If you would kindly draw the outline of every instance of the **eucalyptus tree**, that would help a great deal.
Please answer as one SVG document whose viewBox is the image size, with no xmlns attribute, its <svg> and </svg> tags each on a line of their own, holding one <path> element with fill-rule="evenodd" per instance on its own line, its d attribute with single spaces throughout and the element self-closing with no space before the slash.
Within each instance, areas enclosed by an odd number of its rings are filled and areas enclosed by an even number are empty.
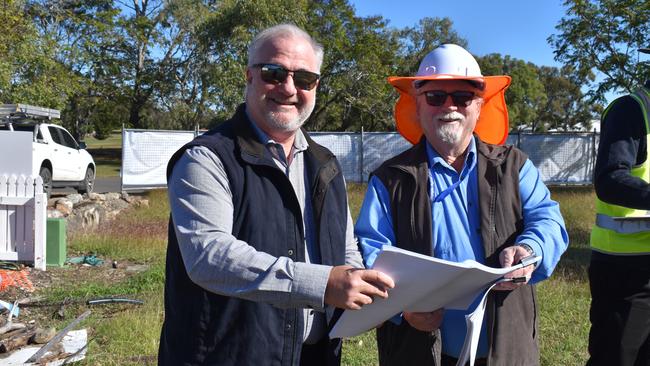
<svg viewBox="0 0 650 366">
<path fill-rule="evenodd" d="M 568 131 L 583 130 L 587 131 L 591 129 L 591 120 L 599 116 L 603 108 L 602 104 L 591 102 L 585 95 L 582 90 L 582 83 L 576 79 L 574 70 L 569 66 L 565 66 L 560 68 L 543 66 L 538 68 L 538 74 L 543 85 L 546 95 L 546 102 L 538 105 L 538 122 L 546 128 L 561 131 Z"/>
<path fill-rule="evenodd" d="M 577 74 L 590 88 L 587 94 L 596 101 L 604 102 L 606 92 L 630 92 L 650 77 L 650 63 L 642 61 L 637 49 L 650 46 L 650 2 L 646 0 L 567 0 L 563 3 L 567 9 L 566 16 L 562 18 L 556 27 L 558 33 L 547 38 L 554 50 L 556 60 L 574 69 Z M 596 72 L 597 78 L 590 82 L 591 72 Z"/>
<path fill-rule="evenodd" d="M 6 0 L 0 7 L 0 26 L 4 29 L 0 33 L 0 98 L 3 103 L 24 103 L 35 104 L 60 109 L 64 107 L 68 97 L 79 89 L 81 81 L 76 72 L 60 61 L 62 53 L 56 38 L 46 32 L 42 32 L 30 16 L 31 3 L 19 0 Z"/>
<path fill-rule="evenodd" d="M 394 98 L 385 79 L 391 73 L 395 60 L 398 43 L 392 31 L 386 28 L 386 21 L 379 17 L 357 17 L 347 0 L 321 0 L 317 1 L 291 0 L 262 0 L 256 1 L 226 0 L 219 3 L 219 9 L 203 28 L 201 37 L 204 49 L 210 56 L 208 70 L 206 74 L 207 88 L 211 107 L 217 112 L 215 123 L 227 119 L 242 100 L 245 83 L 245 70 L 247 62 L 247 48 L 254 35 L 263 29 L 276 24 L 288 22 L 303 28 L 325 47 L 325 56 L 321 71 L 321 79 L 317 91 L 316 105 L 311 117 L 306 123 L 306 127 L 313 130 L 328 130 L 332 131 L 357 130 L 363 125 L 374 130 L 386 129 L 392 124 L 392 102 Z"/>
</svg>

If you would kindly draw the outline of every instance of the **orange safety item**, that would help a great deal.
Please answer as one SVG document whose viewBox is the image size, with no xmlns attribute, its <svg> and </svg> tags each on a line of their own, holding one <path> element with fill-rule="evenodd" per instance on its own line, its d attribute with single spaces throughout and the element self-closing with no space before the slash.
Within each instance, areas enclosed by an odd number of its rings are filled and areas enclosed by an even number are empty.
<svg viewBox="0 0 650 366">
<path fill-rule="evenodd" d="M 4 291 L 10 287 L 17 287 L 25 291 L 32 292 L 35 290 L 31 281 L 28 277 L 28 271 L 26 267 L 21 270 L 10 270 L 0 269 L 0 292 Z"/>
<path fill-rule="evenodd" d="M 416 110 L 415 91 L 413 84 L 416 80 L 472 80 L 483 83 L 485 87 L 483 94 L 484 103 L 474 131 L 482 141 L 492 144 L 504 144 L 507 138 L 509 128 L 507 107 L 505 100 L 505 91 L 511 82 L 511 78 L 505 75 L 495 76 L 482 76 L 477 62 L 471 54 L 461 47 L 453 44 L 445 44 L 435 49 L 426 56 L 420 65 L 417 75 L 412 77 L 403 77 L 393 76 L 388 78 L 388 82 L 401 94 L 395 108 L 396 126 L 401 135 L 413 144 L 417 143 L 423 135 L 423 131 L 419 124 Z"/>
</svg>

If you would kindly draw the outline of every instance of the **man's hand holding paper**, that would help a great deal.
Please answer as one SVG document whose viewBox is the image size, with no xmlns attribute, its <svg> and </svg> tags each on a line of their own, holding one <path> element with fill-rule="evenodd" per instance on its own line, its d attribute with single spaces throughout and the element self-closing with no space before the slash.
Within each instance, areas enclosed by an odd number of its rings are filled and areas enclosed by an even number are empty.
<svg viewBox="0 0 650 366">
<path fill-rule="evenodd" d="M 530 279 L 536 266 L 532 264 L 503 275 L 505 279 L 525 279 L 520 281 L 506 281 L 498 283 L 494 288 L 494 290 L 500 290 L 504 291 L 513 290 L 519 287 L 527 284 Z M 532 254 L 523 246 L 512 246 L 504 249 L 499 255 L 500 262 L 503 268 L 507 268 L 519 263 L 525 258 L 530 256 Z"/>
<path fill-rule="evenodd" d="M 324 298 L 325 303 L 339 308 L 355 310 L 361 309 L 361 307 L 372 303 L 375 297 L 384 299 L 388 297 L 388 289 L 395 286 L 393 280 L 387 275 L 379 271 L 354 268 L 348 265 L 342 265 L 333 267 L 329 276 Z"/>
<path fill-rule="evenodd" d="M 331 338 L 351 337 L 373 328 L 397 314 L 404 312 L 409 315 L 436 312 L 443 308 L 466 310 L 479 294 L 496 281 L 511 272 L 516 272 L 518 264 L 512 265 L 507 268 L 491 268 L 474 261 L 452 262 L 408 251 L 395 247 L 385 246 L 370 271 L 377 271 L 390 277 L 394 282 L 395 286 L 391 291 L 390 297 L 377 296 L 372 303 L 362 303 L 363 307 L 353 312 L 345 311 L 330 332 Z M 424 321 L 422 327 L 430 328 L 435 324 Z M 406 318 L 410 325 L 410 320 Z"/>
<path fill-rule="evenodd" d="M 414 328 L 418 330 L 426 332 L 430 332 L 435 330 L 439 328 L 442 322 L 444 313 L 444 309 L 440 309 L 430 312 L 403 312 L 403 318 Z"/>
</svg>

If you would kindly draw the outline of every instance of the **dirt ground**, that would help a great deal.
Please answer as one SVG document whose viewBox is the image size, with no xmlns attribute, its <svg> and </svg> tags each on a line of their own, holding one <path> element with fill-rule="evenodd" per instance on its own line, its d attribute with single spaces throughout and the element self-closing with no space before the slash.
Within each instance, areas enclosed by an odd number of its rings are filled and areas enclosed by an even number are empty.
<svg viewBox="0 0 650 366">
<path fill-rule="evenodd" d="M 20 315 L 12 321 L 26 324 L 26 329 L 0 334 L 0 365 L 3 359 L 23 346 L 4 352 L 4 344 L 9 344 L 11 339 L 27 332 L 33 332 L 39 329 L 55 328 L 50 331 L 51 336 L 61 330 L 86 310 L 90 309 L 95 315 L 103 318 L 137 305 L 126 303 L 115 303 L 90 305 L 86 302 L 91 298 L 67 298 L 56 301 L 47 300 L 41 295 L 66 283 L 76 287 L 87 283 L 102 285 L 108 285 L 118 283 L 140 271 L 145 270 L 146 266 L 136 263 L 116 262 L 103 257 L 104 264 L 93 266 L 85 264 L 67 264 L 63 267 L 48 267 L 46 271 L 36 270 L 30 266 L 21 268 L 27 275 L 28 282 L 24 281 L 22 286 L 15 284 L 6 288 L 0 292 L 0 299 L 8 303 L 20 302 Z M 6 324 L 9 314 L 4 308 L 0 313 L 0 326 Z M 134 299 L 134 296 L 121 296 L 114 294 L 118 297 Z M 92 329 L 88 327 L 89 337 L 93 335 Z"/>
<path fill-rule="evenodd" d="M 67 264 L 63 267 L 48 267 L 46 271 L 35 270 L 31 267 L 24 267 L 33 289 L 26 286 L 13 285 L 0 292 L 0 299 L 10 303 L 20 301 L 20 321 L 28 322 L 32 320 L 39 324 L 48 325 L 53 321 L 65 319 L 65 308 L 71 305 L 85 305 L 88 299 L 64 299 L 60 301 L 45 301 L 42 296 L 50 287 L 68 284 L 81 285 L 85 283 L 93 283 L 101 285 L 107 285 L 122 282 L 125 278 L 147 268 L 137 263 L 121 262 L 115 262 L 110 259 L 100 258 L 104 260 L 103 264 L 95 266 L 84 264 Z M 7 312 L 5 311 L 1 318 L 6 319 Z M 119 297 L 122 294 L 114 294 Z"/>
</svg>

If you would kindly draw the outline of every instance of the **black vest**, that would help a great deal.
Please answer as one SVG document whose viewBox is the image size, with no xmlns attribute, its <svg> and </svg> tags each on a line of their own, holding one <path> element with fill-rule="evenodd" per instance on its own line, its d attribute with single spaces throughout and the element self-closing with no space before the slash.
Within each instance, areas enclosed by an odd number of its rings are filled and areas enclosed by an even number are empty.
<svg viewBox="0 0 650 366">
<path fill-rule="evenodd" d="M 481 222 L 480 230 L 486 257 L 486 266 L 500 267 L 498 256 L 503 248 L 513 245 L 516 238 L 523 230 L 523 215 L 519 192 L 519 172 L 527 157 L 523 152 L 511 146 L 500 146 L 485 144 L 476 137 L 479 203 Z M 428 164 L 424 136 L 421 141 L 410 149 L 385 162 L 373 174 L 381 180 L 389 193 L 394 230 L 398 247 L 432 256 L 432 224 L 431 207 L 427 189 L 428 175 Z M 512 291 L 492 291 L 489 296 L 486 311 L 489 352 L 488 365 L 528 366 L 539 364 L 539 353 L 537 341 L 537 308 L 534 286 L 524 286 Z M 377 331 L 380 365 L 439 365 L 441 352 L 440 332 L 420 332 L 404 321 L 399 325 L 387 321 Z"/>
<path fill-rule="evenodd" d="M 159 365 L 299 365 L 303 333 L 302 309 L 281 309 L 268 304 L 219 295 L 205 290 L 191 281 L 185 270 L 174 229 L 173 219 L 170 218 L 166 268 L 165 297 L 165 318 L 162 330 L 159 353 Z M 168 178 L 176 162 L 185 150 L 194 146 L 205 146 L 214 152 L 222 162 L 228 177 L 232 194 L 234 211 L 232 234 L 255 248 L 274 256 L 285 256 L 297 261 L 305 261 L 304 236 L 300 206 L 288 177 L 277 167 L 265 146 L 258 141 L 242 104 L 232 119 L 187 144 L 174 154 L 169 163 L 167 171 Z M 333 153 L 312 141 L 305 132 L 309 147 L 305 153 L 305 167 L 310 190 L 307 194 L 312 201 L 317 245 L 320 250 L 321 264 L 340 265 L 345 263 L 345 237 L 347 213 L 347 198 L 341 169 Z M 333 365 L 338 363 L 340 340 L 333 340 L 327 355 Z"/>
</svg>

